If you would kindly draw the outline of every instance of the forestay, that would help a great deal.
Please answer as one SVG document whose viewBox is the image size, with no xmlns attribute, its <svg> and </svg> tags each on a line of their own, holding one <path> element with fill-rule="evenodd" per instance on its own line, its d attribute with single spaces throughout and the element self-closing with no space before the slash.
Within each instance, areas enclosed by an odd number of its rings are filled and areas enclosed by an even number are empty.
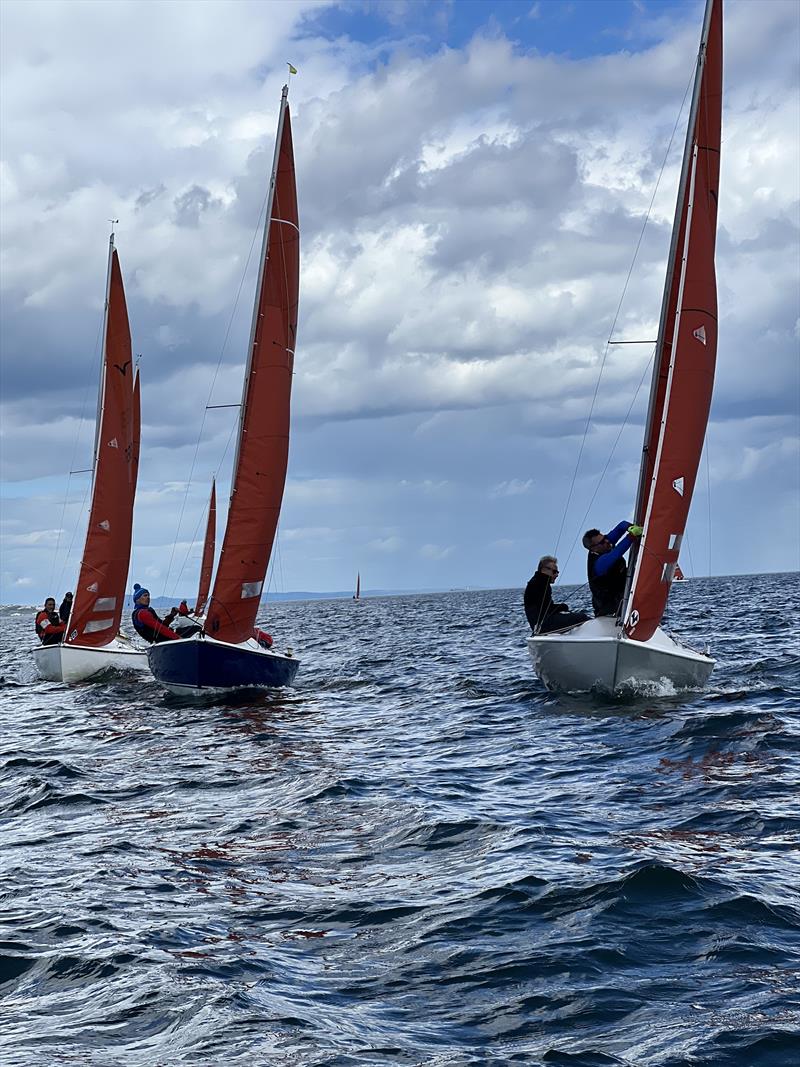
<svg viewBox="0 0 800 1067">
<path fill-rule="evenodd" d="M 290 402 L 298 307 L 299 281 L 299 228 L 291 127 L 287 94 L 284 88 L 268 201 L 259 277 L 241 409 L 239 438 L 227 524 L 205 628 L 210 635 L 228 643 L 240 643 L 252 635 L 279 518 L 288 461 Z"/>
<path fill-rule="evenodd" d="M 710 409 L 717 348 L 717 298 L 714 260 L 720 162 L 722 75 L 722 0 L 708 0 L 698 63 L 664 294 L 635 520 L 645 528 L 633 569 L 633 578 L 624 614 L 626 635 L 636 641 L 647 641 L 654 633 L 664 613 L 693 494 Z"/>
</svg>

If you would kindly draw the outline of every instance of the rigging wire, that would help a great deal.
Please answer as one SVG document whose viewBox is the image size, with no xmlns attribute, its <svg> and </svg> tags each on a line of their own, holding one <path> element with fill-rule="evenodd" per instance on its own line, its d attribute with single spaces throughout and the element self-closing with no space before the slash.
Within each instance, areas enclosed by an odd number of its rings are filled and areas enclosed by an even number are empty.
<svg viewBox="0 0 800 1067">
<path fill-rule="evenodd" d="M 705 443 L 706 472 L 707 484 L 708 532 L 708 569 L 707 573 L 710 578 L 712 572 L 712 516 L 711 493 L 710 468 L 710 448 L 709 444 L 710 424 L 706 430 Z"/>
<path fill-rule="evenodd" d="M 52 589 L 60 543 L 62 528 L 69 496 L 72 475 L 75 468 L 78 444 L 85 417 L 86 406 L 92 382 L 87 374 L 80 414 L 74 436 L 72 453 L 59 523 L 56 544 L 52 557 L 49 585 Z M 72 536 L 59 572 L 57 586 L 61 586 L 65 569 L 69 560 L 76 534 L 78 523 L 73 524 Z M 98 362 L 98 354 L 103 326 L 103 318 L 98 328 L 90 365 Z M 85 488 L 81 504 L 81 513 L 87 498 L 88 488 Z"/>
<path fill-rule="evenodd" d="M 264 215 L 269 194 L 268 189 L 263 200 L 247 257 L 242 273 L 231 313 L 225 333 L 220 353 L 209 390 L 207 404 L 204 408 L 196 442 L 188 479 L 180 510 L 176 532 L 164 581 L 164 589 L 168 586 L 171 571 L 176 548 L 201 441 L 207 413 L 206 409 L 213 393 L 236 313 L 242 290 L 256 240 L 262 228 L 261 221 Z M 227 448 L 230 442 L 230 437 L 223 458 L 227 452 Z"/>
<path fill-rule="evenodd" d="M 201 511 L 195 527 L 192 539 L 188 544 L 187 551 L 173 587 L 173 597 L 177 595 L 175 591 L 178 587 L 183 573 L 187 565 L 195 543 L 199 538 L 199 532 L 205 514 Z M 216 469 L 212 471 L 212 478 L 218 478 L 220 470 L 224 463 L 233 438 L 238 423 L 234 422 L 231 427 L 227 440 L 220 459 Z"/>
<path fill-rule="evenodd" d="M 597 483 L 594 491 L 579 526 L 579 531 L 583 528 L 606 473 L 608 469 L 624 430 L 627 424 L 639 393 L 643 385 L 654 358 L 655 354 L 654 350 L 645 366 L 642 374 L 618 433 Z M 579 532 L 575 537 L 564 565 L 565 572 L 577 544 L 580 534 Z"/>
<path fill-rule="evenodd" d="M 666 149 L 660 170 L 646 214 L 644 218 L 631 263 L 606 343 L 590 407 L 568 493 L 556 542 L 555 555 L 557 555 L 572 497 L 593 414 L 613 335 L 622 307 L 654 203 L 690 89 L 694 81 L 695 73 L 693 69 Z M 608 463 L 601 476 L 601 482 Z M 597 492 L 596 488 L 592 501 Z M 570 554 L 574 549 L 574 542 Z"/>
<path fill-rule="evenodd" d="M 686 545 L 687 551 L 689 557 L 689 561 L 691 574 L 690 576 L 696 576 L 696 572 L 694 568 L 692 553 L 688 539 L 684 537 L 684 541 Z"/>
</svg>

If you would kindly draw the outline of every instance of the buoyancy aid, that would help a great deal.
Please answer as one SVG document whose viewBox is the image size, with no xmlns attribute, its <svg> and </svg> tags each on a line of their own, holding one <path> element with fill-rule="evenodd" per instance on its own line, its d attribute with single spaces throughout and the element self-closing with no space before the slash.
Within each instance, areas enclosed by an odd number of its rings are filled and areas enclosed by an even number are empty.
<svg viewBox="0 0 800 1067">
<path fill-rule="evenodd" d="M 592 603 L 595 616 L 615 616 L 619 610 L 620 604 L 624 595 L 627 575 L 627 566 L 624 558 L 617 559 L 605 574 L 599 575 L 594 572 L 595 563 L 602 557 L 590 552 L 587 558 L 587 570 L 588 580 L 592 596 Z"/>
<path fill-rule="evenodd" d="M 131 618 L 134 628 L 139 635 L 149 643 L 158 643 L 166 640 L 179 639 L 179 635 L 166 626 L 163 622 L 149 606 L 140 605 L 134 608 Z"/>
<path fill-rule="evenodd" d="M 60 643 L 63 638 L 64 632 L 66 628 L 66 624 L 60 621 L 54 624 L 51 620 L 51 615 L 56 615 L 56 612 L 50 613 L 43 609 L 37 615 L 35 619 L 35 627 L 37 635 L 42 643 L 45 645 Z"/>
</svg>

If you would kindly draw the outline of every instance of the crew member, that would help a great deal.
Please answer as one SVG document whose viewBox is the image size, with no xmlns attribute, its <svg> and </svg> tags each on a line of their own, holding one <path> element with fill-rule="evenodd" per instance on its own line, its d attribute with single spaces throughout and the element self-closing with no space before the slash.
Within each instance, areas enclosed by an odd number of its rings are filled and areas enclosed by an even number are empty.
<svg viewBox="0 0 800 1067">
<path fill-rule="evenodd" d="M 553 603 L 551 588 L 559 573 L 556 558 L 547 554 L 540 559 L 536 571 L 527 584 L 524 595 L 524 605 L 525 613 L 533 633 L 546 633 L 567 628 L 588 621 L 589 616 L 583 612 L 571 612 L 568 603 Z"/>
<path fill-rule="evenodd" d="M 177 608 L 171 609 L 167 616 L 162 620 L 150 606 L 150 592 L 137 583 L 134 585 L 132 623 L 137 633 L 149 643 L 158 643 L 169 640 L 180 639 L 180 635 L 170 628 L 169 624 L 179 612 Z"/>
<path fill-rule="evenodd" d="M 54 598 L 49 597 L 45 600 L 43 609 L 36 614 L 35 623 L 36 633 L 43 645 L 52 645 L 60 643 L 63 639 L 66 628 L 66 624 L 62 622 L 57 611 Z"/>
<path fill-rule="evenodd" d="M 186 600 L 182 600 L 178 607 L 176 616 L 171 624 L 173 630 L 182 638 L 188 637 L 202 631 L 202 626 L 191 614 L 187 604 Z"/>
<path fill-rule="evenodd" d="M 643 527 L 622 521 L 605 536 L 597 529 L 590 529 L 583 535 L 582 544 L 588 550 L 587 572 L 595 616 L 614 616 L 618 614 L 625 590 L 627 575 L 627 566 L 623 556 L 643 532 Z"/>
</svg>

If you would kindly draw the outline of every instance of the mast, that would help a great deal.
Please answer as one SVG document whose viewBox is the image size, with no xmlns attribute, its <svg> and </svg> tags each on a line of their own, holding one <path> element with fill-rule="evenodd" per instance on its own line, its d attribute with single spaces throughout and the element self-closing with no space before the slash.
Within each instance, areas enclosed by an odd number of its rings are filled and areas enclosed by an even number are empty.
<svg viewBox="0 0 800 1067">
<path fill-rule="evenodd" d="M 102 344 L 99 381 L 94 444 L 91 486 L 93 490 L 97 469 L 99 441 L 104 410 L 104 400 L 106 369 L 106 356 L 108 337 L 108 323 L 111 286 L 112 263 L 115 247 L 113 224 L 118 220 L 112 220 L 112 229 L 109 239 L 107 270 L 102 335 Z"/>
<path fill-rule="evenodd" d="M 281 98 L 274 157 L 269 186 L 261 256 L 240 413 L 239 432 L 226 528 L 205 625 L 206 632 L 220 640 L 237 645 L 251 637 L 279 520 L 288 462 L 291 394 L 299 291 L 299 226 L 291 128 L 288 104 L 288 86 L 284 86 Z"/>
<path fill-rule="evenodd" d="M 96 430 L 94 469 L 89 519 L 79 574 L 65 643 L 89 647 L 101 647 L 114 640 L 119 630 L 130 558 L 133 511 L 138 469 L 140 424 L 139 401 L 139 377 L 133 366 L 130 330 L 122 276 L 112 234 L 110 241 L 109 274 L 104 322 L 103 363 L 100 374 L 101 389 Z"/>
<path fill-rule="evenodd" d="M 260 296 L 263 290 L 264 276 L 268 259 L 270 230 L 281 142 L 284 124 L 284 118 L 288 104 L 288 84 L 283 85 L 270 182 L 265 214 L 258 278 L 256 292 Z M 236 450 L 233 466 L 234 475 L 238 471 L 240 453 L 245 429 L 245 418 L 257 329 L 261 312 L 260 299 L 257 298 L 254 305 L 248 348 L 248 355 L 243 382 Z M 232 482 L 229 508 L 236 491 L 235 477 Z"/>
<path fill-rule="evenodd" d="M 685 246 L 689 210 L 688 195 L 701 101 L 711 20 L 717 4 L 721 20 L 721 0 L 706 0 L 705 11 L 686 131 L 686 138 L 667 262 L 667 272 L 663 288 L 649 401 L 644 426 L 644 437 L 633 521 L 644 527 L 654 477 L 660 432 L 662 426 L 676 330 L 677 301 L 674 287 L 682 288 L 687 256 L 678 254 L 683 240 Z M 634 584 L 643 539 L 631 548 L 627 580 L 620 616 L 623 620 L 627 617 L 631 591 Z"/>
<path fill-rule="evenodd" d="M 622 613 L 628 637 L 645 641 L 656 629 L 666 604 L 693 491 L 710 406 L 716 350 L 717 316 L 714 258 L 719 170 L 722 76 L 722 31 L 721 0 L 707 0 L 688 126 L 662 306 L 634 520 L 645 529 L 632 563 Z"/>
</svg>

